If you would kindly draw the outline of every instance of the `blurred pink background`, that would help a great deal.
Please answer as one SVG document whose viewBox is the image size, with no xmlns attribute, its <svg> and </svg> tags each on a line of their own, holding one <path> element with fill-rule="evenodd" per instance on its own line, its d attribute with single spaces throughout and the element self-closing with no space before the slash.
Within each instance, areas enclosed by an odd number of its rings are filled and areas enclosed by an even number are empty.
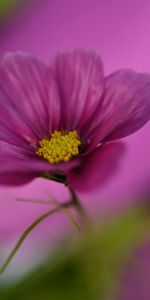
<svg viewBox="0 0 150 300">
<path fill-rule="evenodd" d="M 132 68 L 140 72 L 150 72 L 150 1 L 148 0 L 81 0 L 46 0 L 44 1 L 33 1 L 21 10 L 6 23 L 1 25 L 0 32 L 0 60 L 7 51 L 17 51 L 19 50 L 29 52 L 46 62 L 48 62 L 51 56 L 58 50 L 65 50 L 76 48 L 95 49 L 101 56 L 104 62 L 105 75 L 119 68 Z M 144 184 L 150 177 L 150 161 L 149 157 L 150 149 L 150 141 L 149 137 L 150 127 L 149 123 L 145 127 L 133 135 L 123 140 L 126 145 L 126 151 L 124 155 L 120 160 L 119 167 L 114 175 L 94 192 L 79 195 L 81 200 L 93 217 L 95 211 L 104 212 L 110 212 L 118 209 L 128 204 L 137 195 Z M 50 192 L 61 200 L 67 199 L 68 194 L 65 188 L 57 184 L 38 179 L 26 186 L 19 188 L 0 187 L 0 243 L 5 244 L 16 239 L 19 235 L 33 220 L 48 208 L 43 206 L 17 202 L 14 200 L 18 197 L 23 197 L 41 199 L 48 199 Z M 57 242 L 63 235 L 59 233 L 65 232 L 67 228 L 70 228 L 69 222 L 65 216 L 58 215 L 49 220 L 43 222 L 30 237 L 28 243 L 34 240 L 34 243 L 38 243 L 44 234 L 45 241 L 52 238 Z"/>
</svg>

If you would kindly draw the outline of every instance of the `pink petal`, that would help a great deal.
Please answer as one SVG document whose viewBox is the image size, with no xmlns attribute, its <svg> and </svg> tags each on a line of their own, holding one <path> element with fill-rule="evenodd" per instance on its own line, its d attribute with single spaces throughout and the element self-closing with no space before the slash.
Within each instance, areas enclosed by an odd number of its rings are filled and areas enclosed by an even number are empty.
<svg viewBox="0 0 150 300">
<path fill-rule="evenodd" d="M 0 183 L 1 185 L 18 186 L 26 184 L 30 182 L 34 179 L 35 179 L 35 174 L 27 173 L 29 174 L 23 174 L 18 172 L 16 173 L 12 171 L 8 173 L 3 173 L 3 175 L 0 171 Z"/>
<path fill-rule="evenodd" d="M 61 100 L 61 124 L 62 128 L 67 130 L 74 129 L 79 129 L 79 132 L 82 131 L 82 127 L 96 110 L 103 92 L 104 81 L 103 68 L 101 60 L 99 56 L 93 52 L 88 52 L 81 50 L 76 50 L 71 52 L 65 53 L 61 53 L 56 56 L 53 62 L 51 67 L 59 88 Z"/>
<path fill-rule="evenodd" d="M 28 182 L 37 177 L 40 177 L 44 175 L 44 173 L 54 174 L 68 174 L 68 172 L 78 166 L 79 166 L 80 162 L 77 158 L 67 163 L 51 164 L 46 161 L 40 159 L 36 159 L 36 157 L 32 158 L 20 156 L 17 157 L 19 158 L 5 156 L 3 155 L 0 159 L 0 184 L 13 185 L 19 185 Z"/>
<path fill-rule="evenodd" d="M 114 73 L 106 78 L 105 91 L 105 95 L 102 103 L 101 108 L 98 113 L 99 115 L 99 124 L 94 132 L 95 136 L 93 142 L 96 144 L 102 141 L 107 141 L 111 140 L 118 139 L 131 134 L 139 129 L 143 126 L 149 121 L 150 117 L 150 75 L 146 74 L 139 74 L 133 71 L 129 70 L 121 70 L 115 73 Z"/>
<path fill-rule="evenodd" d="M 3 91 L 1 85 L 0 87 L 0 113 L 1 111 L 0 118 L 0 140 L 6 142 L 11 143 L 15 145 L 20 146 L 30 147 L 30 144 L 36 144 L 37 142 L 37 135 L 32 128 L 23 121 L 18 112 L 16 108 L 14 108 L 8 100 L 8 98 L 5 92 Z"/>
<path fill-rule="evenodd" d="M 50 73 L 49 68 L 39 61 L 29 55 L 21 53 L 15 54 L 7 54 L 0 67 L 0 110 L 4 113 L 0 117 L 0 123 L 10 131 L 10 133 L 18 135 L 24 138 L 25 140 L 33 142 L 42 137 L 50 134 L 53 129 L 58 127 L 60 116 L 60 103 L 56 84 Z"/>
<path fill-rule="evenodd" d="M 68 183 L 71 188 L 77 191 L 82 192 L 88 192 L 91 190 L 95 190 L 99 188 L 104 184 L 105 184 L 108 179 L 116 173 L 118 168 L 120 159 L 122 155 L 123 155 L 125 150 L 125 146 L 123 143 L 119 142 L 112 142 L 114 143 L 105 144 L 96 148 L 94 151 L 83 157 L 83 160 L 81 165 L 73 171 L 69 172 L 68 179 Z"/>
<path fill-rule="evenodd" d="M 29 158 L 33 158 L 35 155 L 33 150 L 30 146 L 30 148 L 25 148 L 24 145 L 20 146 L 17 146 L 13 144 L 5 142 L 1 140 L 0 141 L 0 157 L 1 161 L 3 159 L 9 160 L 10 159 L 20 159 L 27 160 Z"/>
</svg>

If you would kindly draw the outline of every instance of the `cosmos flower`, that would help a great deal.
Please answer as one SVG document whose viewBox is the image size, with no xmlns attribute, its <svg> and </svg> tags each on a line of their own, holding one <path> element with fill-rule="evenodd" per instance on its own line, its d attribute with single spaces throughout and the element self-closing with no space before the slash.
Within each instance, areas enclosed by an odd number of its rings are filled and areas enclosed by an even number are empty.
<svg viewBox="0 0 150 300">
<path fill-rule="evenodd" d="M 97 54 L 91 51 L 76 50 L 71 52 L 57 54 L 48 65 L 29 55 L 24 53 L 7 54 L 0 66 L 0 184 L 17 185 L 26 183 L 40 176 L 63 182 L 72 187 L 80 188 L 83 178 L 86 185 L 86 177 L 90 173 L 97 174 L 107 156 L 114 146 L 111 142 L 131 134 L 143 126 L 150 119 L 150 76 L 146 74 L 139 74 L 131 70 L 119 70 L 104 78 L 102 61 Z"/>
</svg>

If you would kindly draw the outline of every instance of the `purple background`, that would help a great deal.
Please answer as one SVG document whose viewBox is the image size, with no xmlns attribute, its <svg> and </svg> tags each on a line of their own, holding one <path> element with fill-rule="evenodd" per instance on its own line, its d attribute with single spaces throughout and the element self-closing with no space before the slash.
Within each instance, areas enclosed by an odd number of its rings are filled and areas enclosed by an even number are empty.
<svg viewBox="0 0 150 300">
<path fill-rule="evenodd" d="M 2 58 L 5 52 L 21 50 L 32 53 L 47 63 L 50 58 L 56 51 L 61 49 L 66 50 L 78 47 L 89 49 L 95 49 L 101 56 L 104 62 L 105 75 L 119 68 L 132 68 L 140 72 L 150 72 L 150 1 L 148 0 L 77 0 L 46 0 L 44 1 L 35 1 L 38 5 L 33 4 L 25 9 L 21 14 L 10 20 L 7 26 L 4 24 L 0 30 L 0 58 Z M 113 177 L 110 178 L 104 185 L 100 186 L 99 191 L 87 195 L 83 194 L 79 196 L 92 215 L 99 208 L 100 212 L 114 210 L 126 205 L 150 178 L 150 141 L 149 137 L 150 127 L 150 123 L 133 135 L 125 139 L 126 147 L 126 151 L 120 162 L 119 168 Z M 68 195 L 65 189 L 57 184 L 38 179 L 27 186 L 20 188 L 0 188 L 0 242 L 9 241 L 15 239 L 27 225 L 47 208 L 41 206 L 24 203 L 19 203 L 15 201 L 15 197 L 23 197 L 48 199 L 50 191 L 61 200 L 65 199 Z M 60 233 L 60 229 L 64 231 L 70 226 L 68 221 L 65 216 L 56 216 L 40 225 L 35 231 L 38 234 L 32 233 L 28 243 L 36 236 L 36 240 L 40 240 L 43 235 L 49 239 L 49 236 L 56 240 Z"/>
</svg>

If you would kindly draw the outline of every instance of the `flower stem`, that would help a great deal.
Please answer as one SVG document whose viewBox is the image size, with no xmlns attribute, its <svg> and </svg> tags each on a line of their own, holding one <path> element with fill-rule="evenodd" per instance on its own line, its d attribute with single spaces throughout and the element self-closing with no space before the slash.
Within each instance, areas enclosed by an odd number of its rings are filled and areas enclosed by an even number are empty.
<svg viewBox="0 0 150 300">
<path fill-rule="evenodd" d="M 0 275 L 4 272 L 7 267 L 12 260 L 15 255 L 26 238 L 35 227 L 43 221 L 43 220 L 57 212 L 64 210 L 68 213 L 67 214 L 71 220 L 72 224 L 79 230 L 81 230 L 80 227 L 74 219 L 72 215 L 67 209 L 68 207 L 75 206 L 78 210 L 79 211 L 81 216 L 83 219 L 83 221 L 87 221 L 88 219 L 86 213 L 81 204 L 74 191 L 70 188 L 69 188 L 71 195 L 71 200 L 59 205 L 55 205 L 57 206 L 51 210 L 48 211 L 35 220 L 30 226 L 26 229 L 18 240 L 15 246 L 6 260 L 0 269 Z"/>
<path fill-rule="evenodd" d="M 49 201 L 39 200 L 33 199 L 21 198 L 17 198 L 16 201 L 18 201 L 30 203 L 37 204 L 48 205 L 52 204 L 56 206 L 55 207 L 59 205 L 59 201 L 55 199 Z M 64 210 L 67 216 L 70 220 L 71 223 L 76 230 L 81 231 L 80 225 L 78 224 L 73 215 L 69 209 L 70 208 L 64 208 Z M 72 204 L 74 204 L 73 202 Z"/>
<path fill-rule="evenodd" d="M 24 232 L 21 236 L 10 254 L 0 269 L 0 275 L 2 274 L 9 264 L 15 255 L 26 238 L 35 227 L 45 219 L 50 216 L 57 212 L 58 212 L 63 209 L 64 209 L 73 205 L 73 202 L 71 201 L 63 204 L 59 205 L 58 206 L 42 215 L 33 222 Z"/>
<path fill-rule="evenodd" d="M 70 188 L 69 189 L 69 190 L 71 194 L 71 196 L 72 202 L 79 212 L 81 217 L 84 222 L 84 223 L 88 223 L 89 219 L 85 210 L 78 198 L 75 192 Z"/>
</svg>

